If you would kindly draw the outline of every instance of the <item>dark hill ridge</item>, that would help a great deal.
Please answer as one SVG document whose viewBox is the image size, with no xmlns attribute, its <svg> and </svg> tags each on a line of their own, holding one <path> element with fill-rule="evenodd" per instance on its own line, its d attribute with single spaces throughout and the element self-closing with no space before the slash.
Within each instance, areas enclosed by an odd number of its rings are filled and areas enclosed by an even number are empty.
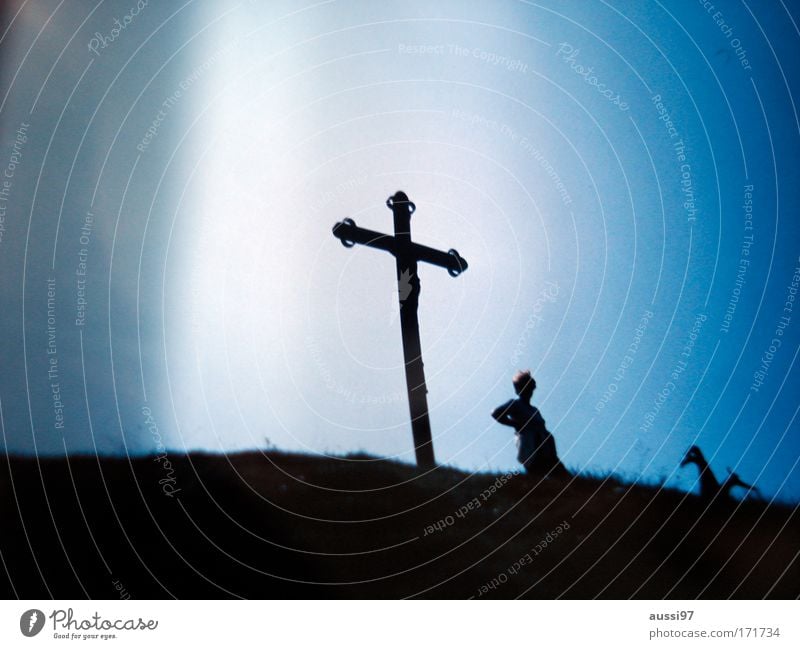
<svg viewBox="0 0 800 649">
<path fill-rule="evenodd" d="M 522 476 L 470 475 L 445 467 L 423 476 L 414 467 L 368 457 L 328 458 L 270 452 L 222 456 L 199 454 L 169 456 L 170 468 L 157 458 L 120 459 L 85 457 L 54 459 L 9 458 L 0 463 L 0 581 L 4 597 L 117 598 L 120 592 L 133 598 L 450 597 L 641 598 L 797 598 L 800 594 L 800 529 L 797 508 L 753 502 L 713 505 L 681 492 L 587 478 L 538 482 Z"/>
</svg>

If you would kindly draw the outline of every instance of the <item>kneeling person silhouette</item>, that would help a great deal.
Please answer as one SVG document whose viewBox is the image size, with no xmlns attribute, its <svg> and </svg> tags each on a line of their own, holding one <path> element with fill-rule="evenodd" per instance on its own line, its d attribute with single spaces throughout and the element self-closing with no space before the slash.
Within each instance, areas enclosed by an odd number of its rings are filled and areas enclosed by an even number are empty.
<svg viewBox="0 0 800 649">
<path fill-rule="evenodd" d="M 570 474 L 558 458 L 554 437 L 546 428 L 545 421 L 537 408 L 531 405 L 530 401 L 537 384 L 529 371 L 519 371 L 513 378 L 512 382 L 518 398 L 510 400 L 492 411 L 492 417 L 501 424 L 513 427 L 517 436 L 518 460 L 525 468 L 527 473 L 536 475 L 565 476 Z"/>
</svg>

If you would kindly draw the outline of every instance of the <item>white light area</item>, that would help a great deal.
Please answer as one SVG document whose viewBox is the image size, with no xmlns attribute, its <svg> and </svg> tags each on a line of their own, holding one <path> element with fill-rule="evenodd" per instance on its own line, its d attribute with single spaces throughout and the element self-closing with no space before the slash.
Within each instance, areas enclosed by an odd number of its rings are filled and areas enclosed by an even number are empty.
<svg viewBox="0 0 800 649">
<path fill-rule="evenodd" d="M 521 178 L 515 165 L 530 153 L 490 129 L 476 138 L 470 120 L 453 114 L 456 105 L 491 115 L 484 91 L 465 85 L 448 87 L 423 81 L 409 81 L 408 61 L 391 54 L 359 56 L 362 44 L 343 54 L 341 41 L 305 48 L 288 56 L 253 51 L 254 43 L 231 35 L 244 33 L 231 26 L 218 32 L 227 52 L 215 65 L 202 139 L 209 150 L 197 169 L 203 188 L 194 225 L 173 246 L 184 259 L 178 275 L 191 283 L 191 309 L 176 309 L 174 320 L 182 334 L 172 337 L 169 353 L 173 392 L 193 397 L 173 400 L 186 445 L 228 450 L 263 446 L 266 438 L 278 448 L 339 453 L 361 451 L 413 459 L 393 259 L 389 254 L 359 246 L 347 250 L 331 234 L 332 224 L 348 216 L 364 227 L 391 233 L 392 219 L 384 200 L 400 188 L 418 205 L 411 224 L 414 239 L 442 250 L 457 248 L 470 264 L 469 271 L 454 279 L 442 268 L 421 264 L 420 322 L 431 417 L 439 456 L 460 454 L 488 429 L 504 460 L 487 458 L 494 464 L 513 462 L 513 437 L 492 429 L 482 402 L 487 390 L 512 369 L 509 357 L 529 314 L 518 307 L 528 292 L 554 277 L 540 197 L 531 195 L 531 175 Z M 543 202 L 559 199 L 549 187 Z M 538 168 L 539 182 L 549 182 Z"/>
</svg>

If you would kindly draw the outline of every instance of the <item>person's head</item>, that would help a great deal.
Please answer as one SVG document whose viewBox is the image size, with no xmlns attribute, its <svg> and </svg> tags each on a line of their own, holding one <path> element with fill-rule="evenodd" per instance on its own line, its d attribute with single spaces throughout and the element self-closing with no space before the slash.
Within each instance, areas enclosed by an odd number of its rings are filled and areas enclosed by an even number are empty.
<svg viewBox="0 0 800 649">
<path fill-rule="evenodd" d="M 698 446 L 692 445 L 685 455 L 679 466 L 684 467 L 689 464 L 702 462 L 704 459 L 702 452 Z"/>
<path fill-rule="evenodd" d="M 515 391 L 520 397 L 530 400 L 536 387 L 536 383 L 529 370 L 524 371 L 518 371 L 513 378 L 512 381 Z"/>
</svg>

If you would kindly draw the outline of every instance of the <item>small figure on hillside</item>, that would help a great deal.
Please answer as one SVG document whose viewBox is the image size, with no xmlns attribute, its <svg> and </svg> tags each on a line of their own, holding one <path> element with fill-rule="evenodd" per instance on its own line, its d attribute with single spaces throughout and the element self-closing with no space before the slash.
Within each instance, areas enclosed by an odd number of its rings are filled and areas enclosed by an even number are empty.
<svg viewBox="0 0 800 649">
<path fill-rule="evenodd" d="M 721 486 L 700 448 L 694 444 L 687 452 L 681 462 L 680 466 L 684 467 L 690 464 L 694 464 L 698 467 L 700 488 L 700 497 L 708 499 L 714 499 L 718 497 L 721 492 Z"/>
<path fill-rule="evenodd" d="M 763 499 L 763 496 L 757 486 L 746 483 L 739 477 L 740 476 L 729 468 L 728 469 L 729 476 L 724 481 L 721 488 L 730 499 L 732 496 L 731 492 L 733 488 L 740 487 L 746 490 L 745 497 L 749 497 L 751 493 L 759 498 Z"/>
<path fill-rule="evenodd" d="M 518 460 L 529 474 L 546 475 L 570 475 L 558 457 L 554 437 L 546 428 L 545 421 L 537 408 L 531 405 L 530 401 L 537 384 L 529 371 L 519 371 L 513 378 L 512 383 L 519 398 L 511 400 L 496 408 L 492 413 L 492 417 L 501 424 L 513 427 L 517 434 Z"/>
<path fill-rule="evenodd" d="M 762 497 L 757 487 L 744 482 L 737 473 L 728 468 L 729 475 L 721 484 L 714 475 L 709 464 L 698 446 L 693 445 L 687 452 L 679 466 L 684 467 L 690 464 L 694 464 L 698 467 L 700 484 L 700 497 L 707 499 L 724 501 L 732 499 L 732 489 L 740 487 L 746 490 L 745 498 L 752 494 L 760 498 Z"/>
</svg>

